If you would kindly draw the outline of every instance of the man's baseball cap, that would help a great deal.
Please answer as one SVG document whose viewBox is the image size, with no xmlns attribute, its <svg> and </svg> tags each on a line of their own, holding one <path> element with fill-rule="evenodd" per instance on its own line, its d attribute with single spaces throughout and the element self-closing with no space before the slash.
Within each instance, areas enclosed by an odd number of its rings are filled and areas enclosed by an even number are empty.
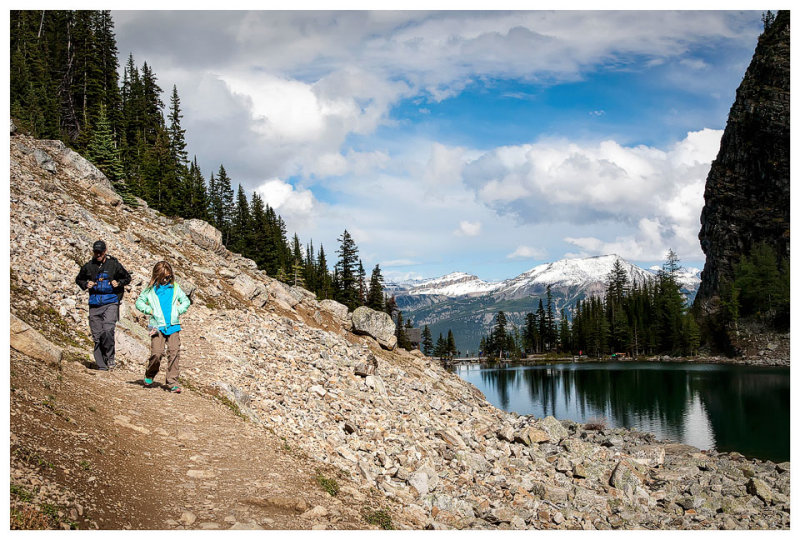
<svg viewBox="0 0 800 540">
<path fill-rule="evenodd" d="M 97 252 L 101 253 L 105 251 L 106 251 L 106 245 L 104 241 L 100 240 L 97 241 L 92 245 L 93 252 Z"/>
</svg>

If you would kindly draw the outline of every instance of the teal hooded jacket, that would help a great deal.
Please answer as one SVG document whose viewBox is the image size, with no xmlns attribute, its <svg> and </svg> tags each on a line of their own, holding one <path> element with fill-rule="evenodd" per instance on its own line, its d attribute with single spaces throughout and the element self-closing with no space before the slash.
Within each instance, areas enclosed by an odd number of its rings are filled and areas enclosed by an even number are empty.
<svg viewBox="0 0 800 540">
<path fill-rule="evenodd" d="M 164 327 L 166 323 L 158 298 L 153 287 L 148 285 L 140 294 L 136 301 L 135 306 L 139 311 L 150 316 L 149 325 L 157 328 Z M 177 283 L 174 283 L 174 288 L 170 319 L 172 325 L 180 324 L 179 320 L 179 316 L 187 311 L 191 303 L 186 295 Z"/>
</svg>

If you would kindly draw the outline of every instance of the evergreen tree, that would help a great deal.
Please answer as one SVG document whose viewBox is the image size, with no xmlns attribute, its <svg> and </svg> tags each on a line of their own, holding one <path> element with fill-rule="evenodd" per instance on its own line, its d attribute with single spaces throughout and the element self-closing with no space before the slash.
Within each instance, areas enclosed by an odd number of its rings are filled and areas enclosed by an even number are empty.
<svg viewBox="0 0 800 540">
<path fill-rule="evenodd" d="M 396 321 L 395 334 L 397 338 L 397 346 L 407 350 L 411 350 L 411 345 L 407 337 L 405 332 L 405 328 L 403 324 L 403 319 L 402 312 L 398 310 Z"/>
<path fill-rule="evenodd" d="M 231 228 L 234 209 L 234 193 L 232 188 L 231 181 L 223 165 L 220 165 L 214 184 L 213 202 L 212 207 L 215 212 L 214 219 L 216 227 L 222 232 L 223 238 L 223 242 L 226 246 L 230 243 L 231 237 Z"/>
<path fill-rule="evenodd" d="M 370 280 L 369 291 L 366 303 L 366 306 L 377 311 L 383 311 L 385 307 L 384 301 L 383 284 L 383 279 L 379 265 L 377 263 L 372 272 Z"/>
<path fill-rule="evenodd" d="M 425 325 L 422 331 L 421 336 L 421 349 L 424 355 L 430 357 L 433 353 L 433 343 L 431 333 L 428 325 Z"/>
<path fill-rule="evenodd" d="M 181 118 L 183 118 L 180 107 L 180 99 L 177 91 L 177 87 L 173 84 L 173 89 L 170 101 L 170 108 L 168 117 L 169 121 L 168 131 L 170 144 L 170 153 L 172 158 L 176 165 L 186 167 L 188 159 L 188 154 L 186 150 L 185 131 L 181 126 Z"/>
<path fill-rule="evenodd" d="M 336 292 L 336 300 L 345 305 L 350 309 L 354 309 L 360 305 L 359 295 L 358 250 L 352 238 L 348 232 L 344 230 L 343 234 L 339 237 L 340 247 L 337 251 L 339 258 L 336 264 L 336 270 L 338 270 L 339 284 L 339 288 Z"/>
<path fill-rule="evenodd" d="M 87 157 L 91 161 L 104 173 L 118 191 L 126 191 L 124 187 L 122 166 L 117 149 L 114 144 L 112 131 L 110 122 L 106 114 L 105 106 L 101 106 L 97 125 L 93 133 L 92 139 L 87 150 Z"/>
<path fill-rule="evenodd" d="M 458 354 L 458 350 L 455 341 L 454 336 L 451 329 L 448 329 L 448 334 L 446 342 L 446 352 L 448 357 L 453 358 Z"/>
<path fill-rule="evenodd" d="M 395 295 L 391 295 L 385 302 L 385 307 L 384 309 L 386 313 L 393 317 L 394 316 L 394 312 L 398 310 Z"/>
<path fill-rule="evenodd" d="M 189 188 L 188 202 L 184 206 L 184 216 L 190 219 L 194 218 L 203 220 L 210 221 L 210 203 L 205 181 L 201 171 L 197 163 L 196 155 L 190 165 L 188 176 Z"/>
<path fill-rule="evenodd" d="M 324 248 L 321 244 L 317 261 L 317 277 L 318 289 L 317 294 L 320 299 L 332 299 L 334 293 L 332 281 L 328 268 Z"/>
<path fill-rule="evenodd" d="M 443 337 L 441 333 L 440 333 L 434 348 L 433 354 L 440 359 L 442 359 L 447 356 L 447 343 Z"/>
<path fill-rule="evenodd" d="M 230 250 L 241 254 L 248 257 L 255 251 L 250 243 L 251 237 L 252 226 L 250 209 L 246 195 L 240 183 L 238 186 L 236 200 L 231 220 L 230 233 L 230 238 L 227 246 Z"/>
<path fill-rule="evenodd" d="M 367 301 L 367 296 L 368 292 L 366 280 L 366 274 L 361 259 L 359 259 L 358 266 L 358 293 L 359 305 L 365 305 Z"/>
<path fill-rule="evenodd" d="M 567 352 L 572 350 L 572 340 L 570 327 L 567 318 L 566 313 L 563 307 L 560 314 L 559 336 L 560 350 L 562 352 Z"/>
</svg>

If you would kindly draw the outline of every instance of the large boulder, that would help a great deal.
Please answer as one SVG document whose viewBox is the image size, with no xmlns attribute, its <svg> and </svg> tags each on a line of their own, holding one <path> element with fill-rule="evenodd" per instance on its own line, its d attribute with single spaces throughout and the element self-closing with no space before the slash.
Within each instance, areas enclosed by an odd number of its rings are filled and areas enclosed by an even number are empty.
<svg viewBox="0 0 800 540">
<path fill-rule="evenodd" d="M 40 149 L 36 149 L 33 154 L 36 161 L 39 166 L 43 169 L 53 173 L 57 173 L 57 166 L 51 156 L 46 152 Z"/>
<path fill-rule="evenodd" d="M 300 300 L 297 295 L 292 293 L 290 287 L 276 280 L 272 280 L 267 287 L 268 293 L 278 301 L 284 303 L 290 307 L 290 309 L 297 305 Z"/>
<path fill-rule="evenodd" d="M 384 348 L 391 350 L 395 348 L 397 341 L 395 334 L 396 327 L 391 317 L 386 313 L 373 310 L 365 306 L 361 306 L 354 311 L 352 315 L 353 328 L 356 333 L 373 337 Z"/>
<path fill-rule="evenodd" d="M 93 184 L 88 190 L 105 203 L 111 206 L 117 206 L 123 202 L 122 197 L 117 194 L 113 189 L 102 184 L 98 183 L 99 184 Z"/>
<path fill-rule="evenodd" d="M 189 219 L 173 227 L 174 231 L 180 234 L 188 235 L 193 242 L 200 247 L 218 254 L 224 253 L 226 249 L 222 242 L 222 233 L 217 229 L 205 221 L 197 219 Z"/>
<path fill-rule="evenodd" d="M 17 351 L 30 357 L 48 363 L 46 364 L 56 365 L 60 364 L 63 354 L 63 350 L 59 347 L 49 341 L 41 334 L 36 330 L 13 314 L 10 314 L 10 346 Z"/>
<path fill-rule="evenodd" d="M 568 432 L 558 420 L 552 416 L 548 416 L 537 422 L 538 426 L 537 427 L 549 435 L 549 439 L 552 443 L 556 444 L 567 436 Z"/>
<path fill-rule="evenodd" d="M 339 321 L 343 321 L 347 320 L 348 311 L 348 307 L 334 300 L 327 299 L 320 302 L 320 308 L 329 313 L 336 319 Z"/>
</svg>

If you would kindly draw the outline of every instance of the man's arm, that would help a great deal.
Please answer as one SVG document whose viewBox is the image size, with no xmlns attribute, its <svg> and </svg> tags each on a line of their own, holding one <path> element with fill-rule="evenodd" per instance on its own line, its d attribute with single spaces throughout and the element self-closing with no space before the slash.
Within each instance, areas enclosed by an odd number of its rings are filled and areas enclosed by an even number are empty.
<svg viewBox="0 0 800 540">
<path fill-rule="evenodd" d="M 83 290 L 87 290 L 87 284 L 91 276 L 90 275 L 88 270 L 87 265 L 81 266 L 81 268 L 75 280 L 76 284 Z"/>
<path fill-rule="evenodd" d="M 131 282 L 132 278 L 130 274 L 118 260 L 117 261 L 118 268 L 115 274 L 115 278 L 117 282 L 119 287 L 123 287 L 127 285 Z"/>
</svg>

